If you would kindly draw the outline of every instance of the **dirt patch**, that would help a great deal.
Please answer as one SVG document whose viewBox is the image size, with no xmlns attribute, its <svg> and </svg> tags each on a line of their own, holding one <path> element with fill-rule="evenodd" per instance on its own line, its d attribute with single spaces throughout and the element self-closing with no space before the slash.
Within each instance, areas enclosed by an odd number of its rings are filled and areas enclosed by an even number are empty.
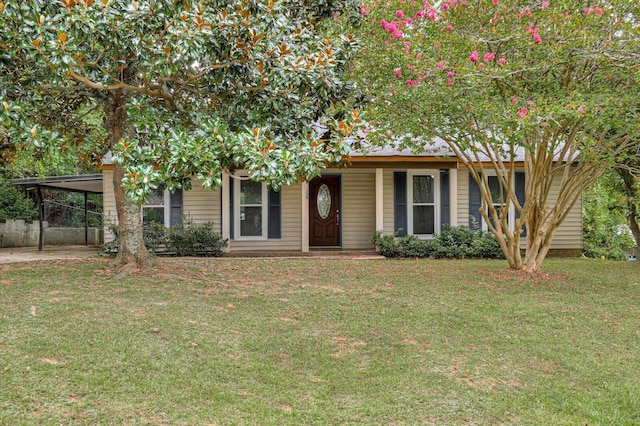
<svg viewBox="0 0 640 426">
<path fill-rule="evenodd" d="M 515 270 L 506 268 L 497 270 L 488 270 L 481 268 L 477 272 L 481 275 L 490 277 L 498 282 L 505 283 L 518 283 L 539 285 L 540 284 L 551 282 L 567 280 L 570 276 L 566 274 L 553 274 L 542 272 L 532 274 L 521 270 Z"/>
</svg>

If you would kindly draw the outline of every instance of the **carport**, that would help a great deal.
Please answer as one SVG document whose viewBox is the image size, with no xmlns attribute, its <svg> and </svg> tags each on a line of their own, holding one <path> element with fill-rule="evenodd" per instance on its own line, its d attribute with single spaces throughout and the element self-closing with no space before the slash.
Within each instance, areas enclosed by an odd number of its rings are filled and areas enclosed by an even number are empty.
<svg viewBox="0 0 640 426">
<path fill-rule="evenodd" d="M 85 175 L 80 175 L 58 176 L 42 178 L 17 179 L 11 181 L 12 185 L 23 188 L 27 191 L 32 190 L 36 190 L 36 198 L 38 203 L 39 219 L 39 241 L 38 248 L 41 252 L 43 248 L 44 231 L 43 219 L 44 221 L 44 202 L 42 194 L 42 188 L 70 192 L 82 193 L 84 196 L 84 215 L 85 237 L 85 245 L 88 245 L 88 194 L 103 194 L 103 179 L 102 174 L 87 174 Z"/>
</svg>

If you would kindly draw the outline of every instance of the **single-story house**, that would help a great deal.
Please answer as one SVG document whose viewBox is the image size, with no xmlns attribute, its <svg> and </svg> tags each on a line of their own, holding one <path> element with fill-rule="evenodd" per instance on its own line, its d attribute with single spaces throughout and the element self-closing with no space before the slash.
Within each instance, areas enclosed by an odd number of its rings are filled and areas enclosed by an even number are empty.
<svg viewBox="0 0 640 426">
<path fill-rule="evenodd" d="M 445 224 L 456 226 L 484 225 L 479 212 L 481 201 L 477 186 L 460 160 L 441 150 L 418 155 L 391 148 L 370 150 L 367 155 L 353 154 L 348 167 L 324 169 L 320 177 L 281 188 L 278 192 L 268 189 L 266 184 L 244 179 L 241 171 L 223 175 L 221 188 L 204 190 L 196 179 L 189 191 L 158 191 L 144 207 L 144 216 L 171 226 L 187 216 L 195 223 L 212 222 L 214 228 L 229 240 L 229 251 L 233 253 L 264 253 L 275 252 L 305 253 L 321 250 L 346 251 L 372 251 L 371 234 L 380 229 L 386 234 L 410 234 L 428 238 L 439 233 Z M 582 246 L 582 204 L 578 202 L 556 233 L 552 247 L 553 252 L 579 253 Z M 117 222 L 112 179 L 112 167 L 106 160 L 103 170 L 105 224 Z M 516 174 L 516 193 L 524 193 L 524 169 Z M 105 241 L 113 239 L 105 226 Z"/>
</svg>

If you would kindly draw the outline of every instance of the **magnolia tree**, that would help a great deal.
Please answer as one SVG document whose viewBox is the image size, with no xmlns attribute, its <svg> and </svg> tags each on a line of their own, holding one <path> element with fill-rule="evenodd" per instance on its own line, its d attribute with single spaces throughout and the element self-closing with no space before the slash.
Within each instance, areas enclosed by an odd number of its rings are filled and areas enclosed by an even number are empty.
<svg viewBox="0 0 640 426">
<path fill-rule="evenodd" d="M 358 9 L 350 0 L 327 1 L 251 0 L 176 1 L 94 0 L 29 1 L 11 0 L 0 2 L 0 70 L 2 106 L 0 126 L 3 147 L 17 147 L 34 140 L 44 144 L 64 137 L 78 139 L 78 127 L 95 132 L 91 125 L 101 124 L 103 139 L 93 145 L 93 155 L 114 152 L 114 186 L 120 235 L 119 259 L 124 263 L 149 264 L 150 258 L 142 240 L 141 205 L 150 191 L 162 185 L 171 190 L 190 187 L 190 178 L 200 178 L 208 188 L 221 184 L 221 173 L 237 168 L 246 169 L 252 179 L 267 181 L 273 188 L 312 176 L 327 164 L 339 161 L 350 151 L 345 139 L 358 127 L 358 113 L 347 107 L 348 86 L 341 79 L 345 64 L 355 47 L 355 40 L 321 25 L 341 11 L 343 16 L 357 16 Z M 99 116 L 98 124 L 85 118 Z"/>
<path fill-rule="evenodd" d="M 538 271 L 550 247 L 554 234 L 582 193 L 627 148 L 638 140 L 639 126 L 638 90 L 640 58 L 638 16 L 640 2 L 624 0 L 577 1 L 573 0 L 448 0 L 435 3 L 402 0 L 398 1 L 369 1 L 360 9 L 369 21 L 363 32 L 364 47 L 354 74 L 360 85 L 371 91 L 373 100 L 368 110 L 369 118 L 386 131 L 378 134 L 387 140 L 389 131 L 401 138 L 404 145 L 418 151 L 430 149 L 423 141 L 440 137 L 464 164 L 479 187 L 483 202 L 480 212 L 489 230 L 495 234 L 511 267 L 532 272 Z M 514 186 L 516 168 L 525 169 L 525 199 L 518 199 Z M 496 175 L 500 189 L 491 191 L 487 175 Z M 521 256 L 521 239 L 526 228 L 525 255 Z M 509 220 L 508 210 L 515 209 L 515 220 Z"/>
</svg>

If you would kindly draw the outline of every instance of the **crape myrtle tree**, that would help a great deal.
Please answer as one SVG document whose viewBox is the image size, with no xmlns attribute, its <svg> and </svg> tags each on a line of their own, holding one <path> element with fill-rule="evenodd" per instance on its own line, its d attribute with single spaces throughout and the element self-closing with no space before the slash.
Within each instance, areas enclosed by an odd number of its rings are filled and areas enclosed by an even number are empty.
<svg viewBox="0 0 640 426">
<path fill-rule="evenodd" d="M 141 205 L 151 190 L 162 186 L 172 190 L 190 187 L 190 178 L 197 177 L 209 188 L 221 184 L 221 172 L 246 169 L 251 179 L 267 181 L 273 188 L 311 177 L 327 164 L 339 162 L 350 152 L 346 138 L 360 126 L 358 113 L 347 105 L 349 88 L 341 78 L 346 63 L 356 46 L 355 39 L 332 30 L 332 15 L 359 17 L 357 5 L 349 0 L 322 1 L 256 0 L 177 1 L 95 0 L 28 1 L 10 0 L 0 3 L 0 43 L 3 114 L 3 139 L 13 145 L 35 140 L 44 143 L 62 140 L 73 127 L 90 126 L 82 117 L 99 113 L 104 140 L 94 146 L 93 153 L 113 152 L 113 179 L 120 230 L 119 262 L 147 265 L 151 260 L 142 240 Z M 57 121 L 51 111 L 65 110 L 64 126 L 46 126 Z"/>
<path fill-rule="evenodd" d="M 586 187 L 616 162 L 616 158 L 638 139 L 639 127 L 638 98 L 640 53 L 639 2 L 635 0 L 548 0 L 449 0 L 432 3 L 425 1 L 369 1 L 360 8 L 369 23 L 362 27 L 364 44 L 354 74 L 358 84 L 370 90 L 372 102 L 367 111 L 368 118 L 384 131 L 377 135 L 387 141 L 391 132 L 406 146 L 418 151 L 429 150 L 428 141 L 440 137 L 464 164 L 481 191 L 482 202 L 480 212 L 489 230 L 495 234 L 510 266 L 530 272 L 537 272 L 550 248 L 554 234 Z M 516 167 L 523 167 L 526 181 L 524 199 L 518 199 L 514 186 Z M 496 174 L 500 189 L 492 194 L 487 177 Z M 510 224 L 507 213 L 513 205 L 516 220 Z M 526 238 L 525 253 L 521 255 L 521 238 Z"/>
<path fill-rule="evenodd" d="M 636 247 L 640 248 L 640 140 L 636 145 L 628 149 L 624 156 L 615 164 L 615 171 L 619 179 L 612 186 L 612 190 L 622 193 L 621 200 L 626 205 L 626 216 L 628 225 L 634 239 Z"/>
</svg>

